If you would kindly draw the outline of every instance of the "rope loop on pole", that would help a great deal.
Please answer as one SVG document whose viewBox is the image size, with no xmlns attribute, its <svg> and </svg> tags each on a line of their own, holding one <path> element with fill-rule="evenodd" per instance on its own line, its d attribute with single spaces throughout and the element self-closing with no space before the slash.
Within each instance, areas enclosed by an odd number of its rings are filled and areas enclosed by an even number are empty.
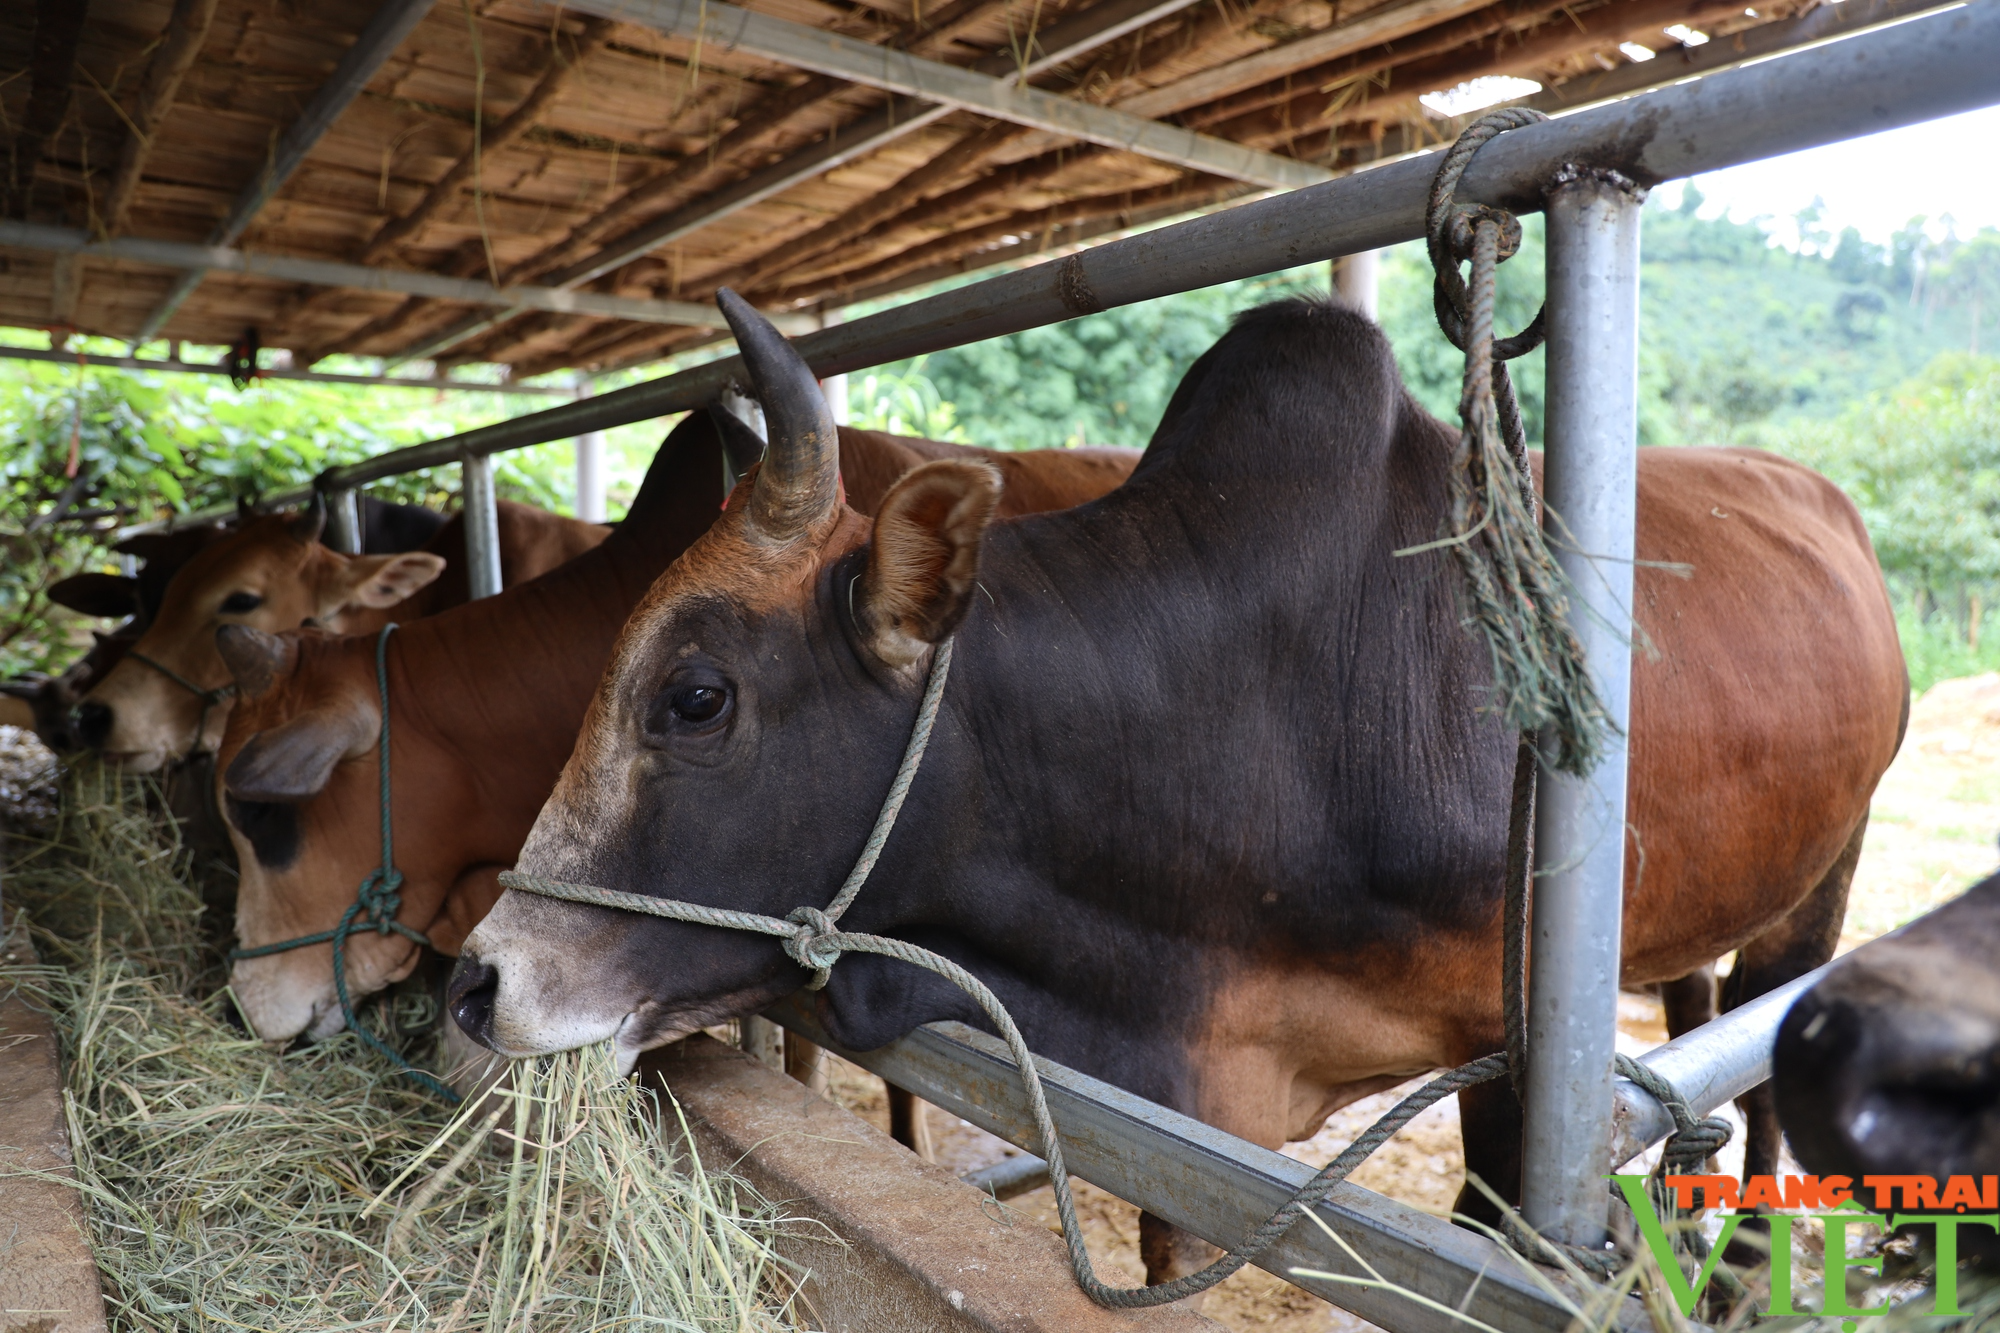
<svg viewBox="0 0 2000 1333">
<path fill-rule="evenodd" d="M 1542 312 L 1520 333 L 1502 340 L 1494 332 L 1497 266 L 1521 246 L 1521 224 L 1506 210 L 1455 202 L 1456 186 L 1478 150 L 1500 134 L 1547 118 L 1524 107 L 1482 115 L 1448 150 L 1433 181 L 1426 216 L 1427 245 L 1434 270 L 1434 308 L 1442 331 L 1466 357 L 1460 408 L 1462 428 L 1450 461 L 1450 508 L 1447 537 L 1398 554 L 1449 546 L 1460 568 L 1470 625 L 1478 629 L 1488 648 L 1493 678 L 1492 707 L 1513 729 L 1546 737 L 1552 767 L 1581 777 L 1596 765 L 1610 721 L 1585 667 L 1581 645 L 1570 625 L 1564 580 L 1543 539 L 1518 398 L 1504 362 L 1539 347 L 1545 335 Z"/>
</svg>

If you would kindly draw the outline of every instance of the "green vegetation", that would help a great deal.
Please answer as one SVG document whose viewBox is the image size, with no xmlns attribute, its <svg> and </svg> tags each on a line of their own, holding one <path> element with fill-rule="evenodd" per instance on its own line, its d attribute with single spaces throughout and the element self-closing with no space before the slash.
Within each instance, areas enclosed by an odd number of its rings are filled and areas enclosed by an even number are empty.
<svg viewBox="0 0 2000 1333">
<path fill-rule="evenodd" d="M 2000 341 L 2000 230 L 1961 240 L 1915 221 L 1883 247 L 1820 229 L 1815 209 L 1799 215 L 1800 249 L 1775 247 L 1762 226 L 1700 217 L 1701 195 L 1689 187 L 1676 207 L 1648 206 L 1644 227 L 1641 441 L 1650 444 L 1741 443 L 1779 449 L 1827 472 L 1861 504 L 1897 592 L 1916 681 L 2000 667 L 2000 646 L 1981 626 L 2000 579 L 2000 363 L 1978 356 L 1983 322 L 1989 355 Z M 118 511 L 127 521 L 296 486 L 326 466 L 544 406 L 540 401 L 266 381 L 239 392 L 218 379 L 0 362 L 0 534 L 9 572 L 0 582 L 0 674 L 61 666 L 86 640 L 83 623 L 50 613 L 42 591 L 58 576 L 110 561 L 73 523 L 51 523 L 56 510 Z M 851 418 L 856 424 L 1006 448 L 1145 443 L 1183 373 L 1245 307 L 1292 293 L 1324 291 L 1326 269 L 1317 265 L 1128 307 L 851 376 Z M 1380 315 L 1413 393 L 1440 416 L 1455 413 L 1461 362 L 1434 325 L 1428 262 L 1415 243 L 1384 255 Z M 571 449 L 562 442 L 500 456 L 503 494 L 560 509 L 569 503 Z M 1521 255 L 1501 268 L 1500 326 L 1523 326 L 1541 299 L 1542 225 L 1529 217 Z M 613 515 L 633 493 L 661 430 L 652 422 L 612 432 Z M 372 494 L 450 504 L 456 469 L 384 482 Z M 1514 366 L 1531 437 L 1540 438 L 1544 356 L 1536 351 Z"/>
</svg>

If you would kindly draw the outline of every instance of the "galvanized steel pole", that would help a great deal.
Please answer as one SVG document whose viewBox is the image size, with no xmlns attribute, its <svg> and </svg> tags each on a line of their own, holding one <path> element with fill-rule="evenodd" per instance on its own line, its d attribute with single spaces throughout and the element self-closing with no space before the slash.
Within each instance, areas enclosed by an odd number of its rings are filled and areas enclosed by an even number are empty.
<svg viewBox="0 0 2000 1333">
<path fill-rule="evenodd" d="M 327 507 L 325 543 L 330 549 L 349 555 L 359 554 L 362 550 L 362 537 L 357 492 L 352 488 L 327 491 L 325 496 Z"/>
<path fill-rule="evenodd" d="M 1640 215 L 1644 192 L 1610 170 L 1565 168 L 1548 194 L 1547 286 L 1548 340 L 1545 486 L 1547 531 L 1572 589 L 1572 620 L 1601 698 L 1620 732 L 1587 779 L 1543 770 L 1538 798 L 1529 1001 L 1523 1212 L 1527 1222 L 1557 1241 L 1595 1246 L 1605 1238 L 1624 869 L 1627 755 L 1623 733 L 1629 717 L 1632 583 L 1636 500 L 1636 434 Z"/>
<path fill-rule="evenodd" d="M 462 455 L 462 510 L 465 532 L 467 568 L 471 597 L 475 599 L 491 596 L 501 592 L 502 579 L 497 526 L 497 503 L 491 457 L 469 453 Z"/>
</svg>

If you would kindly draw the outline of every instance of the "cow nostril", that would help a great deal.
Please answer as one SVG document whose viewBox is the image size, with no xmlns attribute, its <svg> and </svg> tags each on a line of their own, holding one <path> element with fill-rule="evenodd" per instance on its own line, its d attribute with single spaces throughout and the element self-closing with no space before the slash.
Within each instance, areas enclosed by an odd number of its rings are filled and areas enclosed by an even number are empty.
<svg viewBox="0 0 2000 1333">
<path fill-rule="evenodd" d="M 220 1016 L 231 1029 L 244 1036 L 253 1035 L 246 1017 L 234 997 L 233 993 L 225 991 L 222 995 L 222 1003 L 220 1009 Z"/>
<path fill-rule="evenodd" d="M 75 711 L 75 723 L 77 736 L 82 744 L 92 749 L 102 749 L 109 736 L 114 721 L 112 707 L 102 703 L 92 701 L 79 704 Z"/>
<path fill-rule="evenodd" d="M 447 1000 L 452 1016 L 464 1032 L 482 1045 L 491 1047 L 491 1028 L 499 977 L 498 969 L 480 960 L 470 952 L 460 958 L 452 974 L 447 991 Z"/>
</svg>

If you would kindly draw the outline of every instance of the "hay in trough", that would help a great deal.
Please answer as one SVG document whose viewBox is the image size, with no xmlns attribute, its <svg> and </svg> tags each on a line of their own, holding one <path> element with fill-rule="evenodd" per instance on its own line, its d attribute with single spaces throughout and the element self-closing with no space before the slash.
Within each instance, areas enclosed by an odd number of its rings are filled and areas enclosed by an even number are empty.
<svg viewBox="0 0 2000 1333">
<path fill-rule="evenodd" d="M 771 1247 L 785 1219 L 738 1180 L 704 1172 L 688 1150 L 674 1105 L 615 1073 L 606 1049 L 543 1059 L 505 1089 L 457 1112 L 399 1075 L 347 1034 L 282 1054 L 227 1023 L 221 967 L 186 860 L 138 784 L 86 766 L 66 778 L 62 812 L 40 838 L 12 838 L 7 900 L 29 916 L 44 962 L 0 969 L 0 993 L 16 989 L 53 1014 L 65 1049 L 67 1117 L 113 1329 L 674 1329 L 758 1333 L 795 1327 L 793 1282 Z"/>
</svg>

